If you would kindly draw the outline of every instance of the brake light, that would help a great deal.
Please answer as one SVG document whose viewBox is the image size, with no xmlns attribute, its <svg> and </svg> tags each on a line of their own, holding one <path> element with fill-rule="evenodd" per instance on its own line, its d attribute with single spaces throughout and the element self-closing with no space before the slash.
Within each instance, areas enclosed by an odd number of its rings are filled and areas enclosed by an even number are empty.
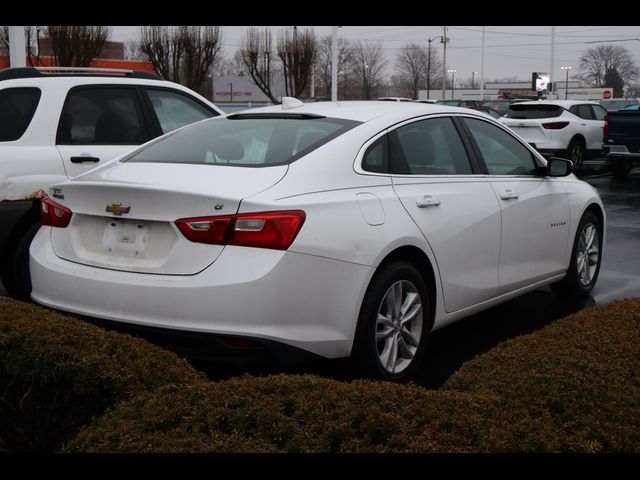
<svg viewBox="0 0 640 480">
<path fill-rule="evenodd" d="M 554 122 L 546 123 L 542 124 L 543 128 L 547 129 L 556 130 L 562 129 L 569 125 L 569 122 L 565 122 L 563 121 L 561 122 Z"/>
<path fill-rule="evenodd" d="M 608 114 L 605 114 L 604 120 L 603 135 L 604 138 L 608 137 Z"/>
<path fill-rule="evenodd" d="M 67 228 L 72 216 L 72 210 L 57 203 L 48 198 L 44 198 L 41 202 L 40 216 L 42 225 L 63 228 Z"/>
<path fill-rule="evenodd" d="M 305 212 L 299 210 L 292 211 L 278 211 L 243 214 L 227 216 L 217 216 L 180 219 L 175 222 L 180 231 L 188 240 L 198 243 L 247 246 L 252 247 L 285 250 L 293 243 L 306 218 Z"/>
</svg>

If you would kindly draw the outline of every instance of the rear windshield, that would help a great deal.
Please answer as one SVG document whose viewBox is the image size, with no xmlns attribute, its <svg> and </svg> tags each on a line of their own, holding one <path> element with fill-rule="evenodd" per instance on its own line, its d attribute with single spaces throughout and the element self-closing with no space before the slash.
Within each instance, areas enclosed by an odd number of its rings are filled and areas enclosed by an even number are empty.
<svg viewBox="0 0 640 480">
<path fill-rule="evenodd" d="M 253 167 L 262 167 L 288 164 L 307 154 L 336 137 L 356 126 L 359 122 L 340 119 L 319 117 L 311 118 L 300 115 L 272 115 L 246 114 L 204 121 L 180 130 L 150 145 L 126 160 L 132 162 L 184 163 L 193 164 L 208 164 Z"/>
<path fill-rule="evenodd" d="M 563 112 L 563 108 L 557 105 L 541 104 L 532 105 L 522 104 L 511 104 L 506 113 L 505 117 L 516 119 L 532 119 L 551 118 L 560 116 Z"/>
</svg>

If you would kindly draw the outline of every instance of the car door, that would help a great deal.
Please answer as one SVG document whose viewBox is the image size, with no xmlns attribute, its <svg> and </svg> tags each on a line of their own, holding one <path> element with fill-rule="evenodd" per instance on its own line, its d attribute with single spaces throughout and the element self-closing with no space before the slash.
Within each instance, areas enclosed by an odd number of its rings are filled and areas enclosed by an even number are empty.
<svg viewBox="0 0 640 480">
<path fill-rule="evenodd" d="M 144 117 L 139 94 L 134 86 L 89 85 L 73 88 L 69 91 L 62 110 L 57 130 L 56 145 L 63 159 L 65 169 L 68 177 L 74 177 L 100 164 L 107 162 L 120 155 L 151 139 L 149 123 Z"/>
<path fill-rule="evenodd" d="M 389 156 L 393 187 L 403 206 L 418 226 L 429 243 L 435 255 L 443 289 L 445 308 L 449 313 L 480 303 L 495 296 L 499 285 L 497 268 L 500 237 L 500 207 L 490 186 L 483 176 L 476 174 L 477 166 L 472 166 L 472 160 L 459 132 L 459 128 L 450 115 L 408 122 L 389 133 Z"/>
<path fill-rule="evenodd" d="M 536 156 L 526 145 L 502 128 L 488 121 L 468 117 L 463 120 L 488 173 L 487 178 L 501 207 L 501 233 L 499 261 L 500 294 L 510 292 L 552 276 L 566 270 L 566 251 L 569 233 L 569 203 L 568 194 L 561 180 L 540 176 Z"/>
<path fill-rule="evenodd" d="M 581 128 L 580 130 L 583 134 L 586 140 L 586 150 L 601 150 L 602 146 L 604 122 L 604 117 L 602 114 L 600 119 L 597 118 L 591 104 L 578 104 L 570 107 L 569 111 L 580 118 L 581 120 L 580 124 Z"/>
</svg>

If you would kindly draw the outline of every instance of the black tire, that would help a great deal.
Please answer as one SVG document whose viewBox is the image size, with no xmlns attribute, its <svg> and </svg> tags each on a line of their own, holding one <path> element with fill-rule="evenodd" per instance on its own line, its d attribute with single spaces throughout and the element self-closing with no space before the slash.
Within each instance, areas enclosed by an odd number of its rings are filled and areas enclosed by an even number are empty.
<svg viewBox="0 0 640 480">
<path fill-rule="evenodd" d="M 620 158 L 622 159 L 617 159 L 612 162 L 612 168 L 613 176 L 617 178 L 622 178 L 627 177 L 632 167 L 632 162 L 628 159 Z"/>
<path fill-rule="evenodd" d="M 568 295 L 580 297 L 588 295 L 595 285 L 598 277 L 602 259 L 602 242 L 603 238 L 602 225 L 597 215 L 591 211 L 587 211 L 583 216 L 578 226 L 574 240 L 570 263 L 566 276 L 564 279 L 551 286 L 556 293 L 563 295 Z M 595 268 L 589 276 L 589 281 L 586 283 L 587 277 L 582 276 L 580 252 L 582 248 L 581 239 L 582 234 L 590 225 L 595 227 L 598 245 L 597 246 L 598 252 Z"/>
<path fill-rule="evenodd" d="M 24 301 L 29 301 L 32 288 L 29 267 L 29 247 L 35 235 L 40 227 L 40 222 L 28 225 L 12 238 L 5 250 L 0 268 L 0 275 L 4 288 L 10 296 L 16 299 Z"/>
<path fill-rule="evenodd" d="M 409 381 L 415 376 L 425 352 L 427 336 L 432 324 L 429 297 L 424 279 L 413 265 L 406 261 L 392 261 L 379 269 L 373 277 L 365 295 L 361 309 L 351 358 L 360 371 L 369 377 L 386 381 L 403 382 Z M 414 318 L 405 324 L 405 329 L 400 328 L 400 318 L 395 327 L 386 327 L 395 333 L 388 335 L 388 340 L 376 340 L 376 333 L 383 333 L 378 322 L 378 313 L 388 308 L 389 303 L 384 301 L 392 286 L 399 283 L 404 290 L 401 295 L 417 293 L 421 307 L 419 312 L 415 300 L 413 306 L 417 313 Z M 391 371 L 382 364 L 381 358 L 390 342 L 393 343 L 396 338 L 396 344 L 398 371 Z M 392 319 L 394 314 L 386 312 Z M 417 340 L 417 345 L 410 345 Z M 417 324 L 421 325 L 418 332 Z"/>
<path fill-rule="evenodd" d="M 576 171 L 581 171 L 586 154 L 585 146 L 583 142 L 577 138 L 573 138 L 567 148 L 566 157 L 573 162 L 573 169 Z"/>
</svg>

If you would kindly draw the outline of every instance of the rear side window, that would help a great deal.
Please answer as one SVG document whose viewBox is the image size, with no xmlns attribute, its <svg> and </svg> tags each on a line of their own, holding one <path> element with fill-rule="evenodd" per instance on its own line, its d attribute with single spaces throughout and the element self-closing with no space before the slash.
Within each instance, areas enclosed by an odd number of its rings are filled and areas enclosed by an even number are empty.
<svg viewBox="0 0 640 480">
<path fill-rule="evenodd" d="M 136 91 L 131 88 L 84 88 L 73 90 L 69 93 L 65 102 L 59 123 L 57 135 L 57 144 L 62 145 L 138 145 L 145 142 L 148 138 L 148 134 L 142 120 L 141 110 Z"/>
<path fill-rule="evenodd" d="M 418 121 L 400 127 L 390 134 L 390 153 L 391 173 L 400 174 L 429 175 L 453 175 L 472 174 L 470 162 L 458 132 L 450 118 L 437 118 Z"/>
<path fill-rule="evenodd" d="M 17 140 L 24 134 L 32 119 L 39 102 L 41 91 L 37 88 L 7 88 L 0 91 L 0 142 L 11 141 Z"/>
<path fill-rule="evenodd" d="M 590 105 L 586 104 L 581 105 L 575 105 L 570 107 L 569 111 L 579 117 L 583 119 L 590 119 L 588 120 L 595 119 Z"/>
<path fill-rule="evenodd" d="M 151 102 L 154 111 L 160 124 L 163 133 L 167 133 L 183 126 L 217 115 L 217 114 L 209 110 L 198 102 L 181 93 L 158 89 L 147 89 L 146 92 Z"/>
<path fill-rule="evenodd" d="M 557 105 L 541 104 L 537 105 L 519 104 L 516 103 L 509 106 L 507 111 L 505 117 L 516 119 L 529 119 L 552 118 L 560 116 L 563 112 L 563 108 Z"/>
<path fill-rule="evenodd" d="M 196 124 L 175 132 L 171 135 L 148 146 L 131 157 L 127 161 L 138 162 L 209 164 L 251 167 L 258 167 L 289 164 L 305 155 L 357 125 L 360 122 L 329 118 L 303 118 L 299 115 L 280 116 L 253 114 L 247 116 L 237 115 Z"/>
</svg>

